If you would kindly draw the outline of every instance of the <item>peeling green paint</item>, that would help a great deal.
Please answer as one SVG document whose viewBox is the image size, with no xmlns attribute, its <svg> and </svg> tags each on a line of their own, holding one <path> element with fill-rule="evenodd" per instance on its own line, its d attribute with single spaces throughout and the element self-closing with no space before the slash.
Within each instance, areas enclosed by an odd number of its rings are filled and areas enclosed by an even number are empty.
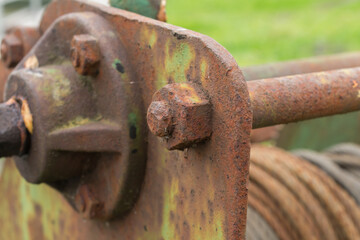
<svg viewBox="0 0 360 240">
<path fill-rule="evenodd" d="M 132 112 L 133 113 L 130 113 L 128 117 L 129 123 L 133 125 L 137 125 L 137 118 L 138 118 L 136 113 Z"/>
<path fill-rule="evenodd" d="M 104 118 L 100 115 L 98 115 L 93 118 L 87 118 L 82 116 L 78 116 L 71 120 L 66 123 L 65 124 L 58 127 L 55 129 L 62 129 L 71 128 L 87 124 L 95 122 L 99 122 L 102 121 L 105 122 L 103 123 L 114 124 L 109 121 L 102 119 Z"/>
<path fill-rule="evenodd" d="M 120 59 L 115 59 L 112 64 L 112 66 L 120 75 L 121 73 L 121 76 L 123 81 L 127 81 L 129 77 L 128 73 L 128 69 L 126 69 L 124 65 Z"/>
<path fill-rule="evenodd" d="M 334 145 L 345 142 L 349 142 L 360 143 L 360 137 L 358 133 L 360 129 L 359 121 L 360 117 L 360 112 L 349 113 L 304 121 L 303 122 L 287 124 L 281 132 L 278 140 L 277 141 L 277 146 L 289 150 L 305 148 L 316 150 L 323 150 Z"/>
<path fill-rule="evenodd" d="M 161 232 L 164 239 L 179 239 L 180 236 L 177 236 L 176 231 L 176 227 L 172 222 L 171 218 L 171 214 L 175 214 L 177 210 L 176 206 L 176 202 L 175 200 L 176 196 L 179 191 L 179 184 L 178 179 L 173 179 L 169 186 L 170 192 L 164 191 L 164 195 L 163 216 L 163 223 Z"/>
<path fill-rule="evenodd" d="M 129 114 L 128 117 L 128 121 L 130 133 L 129 132 L 130 137 L 134 140 L 139 139 L 139 136 L 141 127 L 140 120 L 141 118 L 138 111 L 136 109 L 132 109 L 135 110 Z M 137 145 L 137 143 L 134 144 Z"/>
<path fill-rule="evenodd" d="M 166 85 L 171 78 L 175 83 L 182 83 L 187 82 L 187 72 L 195 59 L 195 53 L 194 49 L 190 45 L 186 43 L 182 43 L 176 44 L 174 48 L 171 45 L 170 41 L 167 41 L 165 48 L 165 58 L 162 65 L 158 64 L 156 85 L 157 89 L 160 89 Z M 164 69 L 161 67 L 164 66 Z"/>
<path fill-rule="evenodd" d="M 50 78 L 45 80 L 42 84 L 39 84 L 43 93 L 54 99 L 54 104 L 58 107 L 63 105 L 64 104 L 64 100 L 71 92 L 71 83 L 69 79 L 65 76 L 64 75 L 61 70 L 58 69 L 46 68 L 42 72 L 50 76 Z"/>
<path fill-rule="evenodd" d="M 17 170 L 13 161 L 10 159 L 5 162 L 5 170 L 4 175 L 1 176 L 2 190 L 7 189 L 8 197 L 13 197 L 12 201 L 0 201 L 0 213 L 1 211 L 0 222 L 6 223 L 17 226 L 13 228 L 9 228 L 9 225 L 4 224 L 0 235 L 0 239 L 21 239 L 25 240 L 38 239 L 53 239 L 54 232 L 60 232 L 59 226 L 57 222 L 60 217 L 60 210 L 64 202 L 60 201 L 63 197 L 54 190 L 44 184 L 36 185 L 32 185 L 28 183 L 22 178 Z M 14 220 L 14 215 L 16 213 L 17 216 Z"/>
<path fill-rule="evenodd" d="M 155 31 L 152 31 L 149 38 L 149 45 L 152 49 L 157 41 L 157 35 Z"/>
</svg>

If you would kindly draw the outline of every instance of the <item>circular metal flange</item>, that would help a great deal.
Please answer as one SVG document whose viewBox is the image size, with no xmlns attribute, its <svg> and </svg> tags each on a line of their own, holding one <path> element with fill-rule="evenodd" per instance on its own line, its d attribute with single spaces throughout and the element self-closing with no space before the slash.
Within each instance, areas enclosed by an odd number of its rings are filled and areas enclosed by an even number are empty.
<svg viewBox="0 0 360 240">
<path fill-rule="evenodd" d="M 58 189 L 78 211 L 88 218 L 110 219 L 122 215 L 132 207 L 138 196 L 143 179 L 146 156 L 146 147 L 141 113 L 144 112 L 141 99 L 136 97 L 138 91 L 131 83 L 134 79 L 133 71 L 127 60 L 126 52 L 115 31 L 105 19 L 93 13 L 74 13 L 59 18 L 45 33 L 38 43 L 13 72 L 9 79 L 6 90 L 6 98 L 21 96 L 27 100 L 33 117 L 33 131 L 30 150 L 28 155 L 16 158 L 16 164 L 22 175 L 29 181 L 35 183 L 45 182 Z M 88 34 L 96 39 L 101 55 L 97 76 L 82 76 L 76 72 L 70 61 L 71 47 L 70 43 L 74 35 Z M 36 58 L 39 66 L 35 68 L 26 68 L 28 60 Z"/>
</svg>

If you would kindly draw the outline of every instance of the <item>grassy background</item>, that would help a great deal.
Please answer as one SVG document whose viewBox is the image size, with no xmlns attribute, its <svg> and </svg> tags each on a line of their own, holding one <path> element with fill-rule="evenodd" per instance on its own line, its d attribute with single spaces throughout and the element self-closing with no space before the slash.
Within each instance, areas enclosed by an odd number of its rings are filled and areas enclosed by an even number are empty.
<svg viewBox="0 0 360 240">
<path fill-rule="evenodd" d="M 167 11 L 169 23 L 199 32 L 212 37 L 229 50 L 241 66 L 251 65 L 284 60 L 349 51 L 360 50 L 360 0 L 354 0 L 190 0 L 167 0 Z"/>
</svg>

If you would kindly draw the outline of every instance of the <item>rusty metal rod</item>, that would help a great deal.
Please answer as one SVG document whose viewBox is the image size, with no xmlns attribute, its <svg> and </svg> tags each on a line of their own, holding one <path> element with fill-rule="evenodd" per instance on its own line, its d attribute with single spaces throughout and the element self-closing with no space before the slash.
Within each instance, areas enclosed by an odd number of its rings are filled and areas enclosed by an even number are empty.
<svg viewBox="0 0 360 240">
<path fill-rule="evenodd" d="M 15 155 L 21 155 L 25 153 L 27 149 L 29 143 L 29 139 L 27 135 L 27 131 L 21 112 L 21 106 L 18 101 L 12 98 L 4 103 L 0 103 L 0 157 L 7 157 Z"/>
<path fill-rule="evenodd" d="M 257 66 L 241 67 L 246 80 L 249 81 L 270 78 L 293 75 L 300 74 L 334 70 L 336 69 L 351 68 L 360 66 L 360 52 L 353 52 L 349 53 L 344 53 L 335 55 L 316 57 L 305 59 L 296 60 L 284 62 L 267 64 Z"/>
<path fill-rule="evenodd" d="M 253 112 L 253 129 L 280 124 L 284 124 L 304 120 L 344 113 L 360 110 L 360 67 L 354 68 L 306 74 L 267 79 L 257 80 L 248 82 L 248 86 Z"/>
</svg>

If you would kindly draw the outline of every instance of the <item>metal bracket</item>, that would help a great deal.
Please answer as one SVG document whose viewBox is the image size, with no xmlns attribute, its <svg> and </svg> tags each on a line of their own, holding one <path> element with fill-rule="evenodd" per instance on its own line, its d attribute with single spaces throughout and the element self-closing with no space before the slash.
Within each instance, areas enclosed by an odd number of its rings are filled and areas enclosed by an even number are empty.
<svg viewBox="0 0 360 240">
<path fill-rule="evenodd" d="M 47 189 L 26 185 L 29 189 L 37 188 L 38 196 L 44 196 L 40 206 L 46 206 L 47 198 L 60 204 L 56 209 L 43 208 L 42 212 L 48 216 L 57 216 L 56 223 L 69 222 L 83 238 L 96 239 L 103 237 L 103 223 L 85 222 L 81 218 L 115 219 L 108 223 L 109 234 L 145 239 L 150 238 L 172 238 L 176 236 L 210 238 L 239 239 L 245 236 L 251 121 L 250 103 L 245 80 L 233 57 L 221 46 L 210 38 L 197 33 L 117 9 L 78 0 L 62 0 L 51 3 L 44 14 L 40 29 L 44 34 L 38 43 L 16 68 L 8 82 L 7 96 L 24 95 L 28 100 L 34 119 L 33 145 L 26 159 L 18 159 L 17 164 L 24 176 L 34 182 L 45 182 L 58 189 L 79 212 L 83 212 L 82 216 L 72 211 L 68 204 L 61 204 L 61 197 Z M 211 126 L 204 135 L 206 142 L 196 140 L 188 142 L 198 146 L 179 151 L 168 151 L 161 139 L 147 133 L 146 110 L 150 106 L 154 92 L 171 83 L 193 85 L 198 94 L 206 96 L 206 105 L 211 106 Z M 75 53 L 71 48 L 72 37 L 79 34 L 91 35 L 99 41 L 100 57 L 99 71 L 89 74 L 80 66 L 87 61 L 74 60 Z M 99 140 L 108 138 L 101 136 L 98 140 L 82 120 L 87 118 L 93 124 L 100 112 L 103 117 L 99 122 L 116 124 L 120 132 L 120 154 L 92 151 L 96 143 L 107 145 Z M 40 66 L 34 69 L 25 69 L 26 62 L 35 56 Z M 74 136 L 69 139 L 84 139 L 68 144 L 69 138 L 61 138 L 69 132 Z M 64 228 L 58 235 L 75 234 L 72 230 Z M 4 184 L 8 187 L 14 183 L 21 184 L 14 174 L 13 180 Z M 28 169 L 41 169 L 34 177 Z M 39 204 L 30 195 L 27 200 L 31 204 Z M 8 162 L 5 173 L 12 171 L 12 165 Z M 202 112 L 203 107 L 191 111 Z M 130 196 L 138 196 L 136 201 Z M 77 71 L 71 68 L 74 63 Z M 42 156 L 33 158 L 41 152 Z M 130 147 L 132 141 L 135 145 Z"/>
</svg>

